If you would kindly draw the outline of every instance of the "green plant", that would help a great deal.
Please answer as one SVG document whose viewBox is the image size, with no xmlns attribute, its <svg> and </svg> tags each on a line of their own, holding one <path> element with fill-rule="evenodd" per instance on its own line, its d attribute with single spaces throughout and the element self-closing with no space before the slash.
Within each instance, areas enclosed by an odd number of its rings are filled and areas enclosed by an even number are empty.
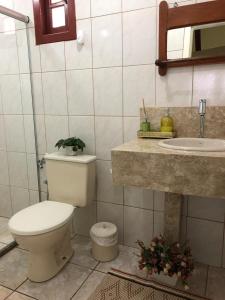
<svg viewBox="0 0 225 300">
<path fill-rule="evenodd" d="M 81 150 L 83 153 L 83 150 L 86 146 L 84 142 L 80 139 L 75 137 L 71 137 L 71 138 L 64 139 L 60 139 L 56 144 L 55 147 L 58 147 L 59 150 L 61 148 L 72 147 L 72 150 L 75 152 L 79 150 Z"/>
<path fill-rule="evenodd" d="M 188 289 L 187 280 L 191 275 L 194 269 L 193 259 L 190 247 L 185 245 L 181 246 L 178 242 L 171 245 L 168 244 L 162 236 L 154 237 L 150 244 L 147 248 L 142 241 L 137 241 L 137 242 L 141 249 L 141 253 L 139 263 L 139 269 L 141 270 L 145 269 L 149 275 L 163 273 L 171 277 L 175 275 L 181 280 L 185 287 L 185 289 Z"/>
</svg>

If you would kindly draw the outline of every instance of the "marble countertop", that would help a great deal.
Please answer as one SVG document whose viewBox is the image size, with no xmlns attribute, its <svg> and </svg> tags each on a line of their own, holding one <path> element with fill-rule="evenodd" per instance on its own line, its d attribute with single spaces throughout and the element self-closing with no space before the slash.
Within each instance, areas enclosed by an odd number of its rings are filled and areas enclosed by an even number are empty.
<svg viewBox="0 0 225 300">
<path fill-rule="evenodd" d="M 158 143 L 163 140 L 161 139 L 148 139 L 139 138 L 132 140 L 113 149 L 112 148 L 112 152 L 115 151 L 135 152 L 138 153 L 157 153 L 167 155 L 189 156 L 193 156 L 210 157 L 210 158 L 214 157 L 225 158 L 225 152 L 211 152 L 189 151 L 184 151 L 171 149 L 167 149 L 159 146 Z"/>
<path fill-rule="evenodd" d="M 159 140 L 153 139 L 136 139 L 117 147 L 112 150 L 112 160 L 113 182 L 117 185 L 133 186 L 147 188 L 155 190 L 186 195 L 204 196 L 218 198 L 225 198 L 225 152 L 210 152 L 188 151 L 172 150 L 163 148 L 158 145 Z"/>
</svg>

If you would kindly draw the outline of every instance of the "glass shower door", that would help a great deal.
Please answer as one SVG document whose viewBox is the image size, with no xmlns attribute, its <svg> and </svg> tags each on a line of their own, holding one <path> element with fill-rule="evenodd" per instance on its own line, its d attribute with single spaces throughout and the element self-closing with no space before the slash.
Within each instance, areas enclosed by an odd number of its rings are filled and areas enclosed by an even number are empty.
<svg viewBox="0 0 225 300">
<path fill-rule="evenodd" d="M 32 96 L 31 73 L 29 59 L 29 51 L 26 24 L 0 14 L 0 256 L 7 249 L 13 245 L 14 241 L 8 230 L 8 221 L 10 217 L 19 211 L 35 203 L 39 202 L 39 194 L 36 151 L 35 132 L 34 116 Z"/>
</svg>

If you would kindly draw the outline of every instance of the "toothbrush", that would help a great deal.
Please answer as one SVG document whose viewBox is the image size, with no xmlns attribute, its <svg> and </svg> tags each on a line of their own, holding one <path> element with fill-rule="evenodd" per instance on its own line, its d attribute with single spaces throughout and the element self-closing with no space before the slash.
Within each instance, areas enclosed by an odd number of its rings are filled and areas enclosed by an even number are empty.
<svg viewBox="0 0 225 300">
<path fill-rule="evenodd" d="M 145 106 L 145 103 L 144 98 L 142 99 L 143 109 L 145 121 L 146 123 L 148 121 L 147 114 Z"/>
</svg>

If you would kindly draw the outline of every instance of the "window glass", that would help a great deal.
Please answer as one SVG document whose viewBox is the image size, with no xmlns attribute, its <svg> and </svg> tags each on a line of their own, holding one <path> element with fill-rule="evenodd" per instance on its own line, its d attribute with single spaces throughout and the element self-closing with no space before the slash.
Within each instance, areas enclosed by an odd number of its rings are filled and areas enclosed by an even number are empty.
<svg viewBox="0 0 225 300">
<path fill-rule="evenodd" d="M 61 0 L 51 0 L 51 4 L 55 4 L 61 2 Z"/>
<path fill-rule="evenodd" d="M 65 14 L 65 10 L 64 6 L 59 6 L 61 7 L 52 8 L 52 27 L 55 28 L 61 27 L 66 25 Z"/>
</svg>

